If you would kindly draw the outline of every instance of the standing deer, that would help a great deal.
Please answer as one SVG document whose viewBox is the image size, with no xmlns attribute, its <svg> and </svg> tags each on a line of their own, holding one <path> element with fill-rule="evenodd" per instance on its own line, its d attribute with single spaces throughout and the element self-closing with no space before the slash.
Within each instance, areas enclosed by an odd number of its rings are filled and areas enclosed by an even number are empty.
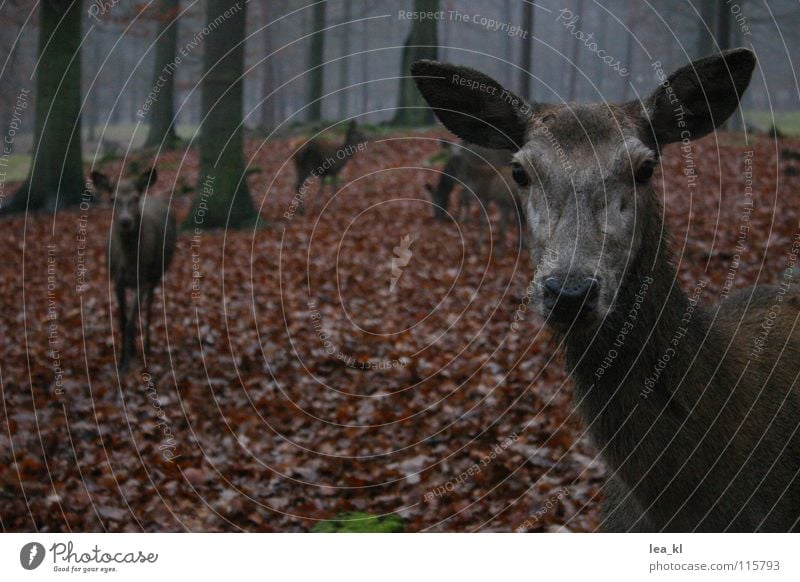
<svg viewBox="0 0 800 582">
<path fill-rule="evenodd" d="M 319 178 L 319 191 L 322 191 L 324 178 L 331 177 L 332 192 L 335 193 L 338 182 L 338 175 L 347 163 L 360 149 L 359 145 L 363 142 L 363 137 L 359 131 L 356 123 L 353 119 L 348 125 L 343 145 L 319 139 L 312 139 L 294 154 L 294 162 L 296 170 L 296 184 L 295 188 L 301 213 L 304 211 L 302 201 L 305 195 L 309 180 L 313 177 Z"/>
<path fill-rule="evenodd" d="M 511 222 L 519 224 L 521 204 L 510 169 L 510 154 L 503 152 L 499 156 L 497 150 L 487 150 L 483 148 L 472 147 L 462 144 L 450 155 L 441 173 L 439 182 L 435 188 L 429 184 L 425 185 L 438 211 L 441 204 L 446 204 L 451 191 L 460 183 L 463 187 L 460 196 L 460 205 L 458 210 L 459 220 L 471 221 L 471 209 L 472 199 L 476 198 L 480 206 L 485 209 L 491 204 L 496 205 L 501 212 L 501 221 L 499 229 L 499 240 L 505 242 L 507 226 Z M 480 221 L 481 228 L 484 223 Z"/>
<path fill-rule="evenodd" d="M 123 372 L 127 370 L 134 351 L 136 325 L 140 315 L 140 306 L 144 305 L 145 317 L 143 328 L 145 356 L 151 353 L 150 328 L 153 295 L 172 259 L 176 244 L 176 220 L 165 200 L 144 195 L 147 190 L 157 179 L 157 170 L 153 168 L 133 180 L 129 179 L 121 180 L 115 187 L 116 192 L 108 253 L 109 272 L 114 284 L 119 307 L 119 326 L 122 333 L 122 353 L 118 369 Z M 126 312 L 126 289 L 133 289 L 135 294 L 130 313 Z"/>
<path fill-rule="evenodd" d="M 713 308 L 699 306 L 697 288 L 691 297 L 680 289 L 660 199 L 650 182 L 662 148 L 677 141 L 686 145 L 712 131 L 736 110 L 756 63 L 752 51 L 737 49 L 693 62 L 670 75 L 647 99 L 623 104 L 529 105 L 486 75 L 467 68 L 430 61 L 417 61 L 411 68 L 418 87 L 444 125 L 467 142 L 513 152 L 513 176 L 523 196 L 531 257 L 536 267 L 531 302 L 564 348 L 568 371 L 574 381 L 577 406 L 609 469 L 602 528 L 612 531 L 788 532 L 800 530 L 800 399 L 797 380 L 800 369 L 800 330 L 795 329 L 800 312 L 800 297 L 787 282 L 780 286 L 761 285 L 734 293 Z"/>
</svg>

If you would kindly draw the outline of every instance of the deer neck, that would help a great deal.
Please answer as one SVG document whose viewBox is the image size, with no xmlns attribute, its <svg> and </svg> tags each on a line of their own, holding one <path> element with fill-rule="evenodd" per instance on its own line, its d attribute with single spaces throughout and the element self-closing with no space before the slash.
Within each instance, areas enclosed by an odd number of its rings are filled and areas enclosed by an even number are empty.
<svg viewBox="0 0 800 582">
<path fill-rule="evenodd" d="M 139 248 L 140 230 L 141 220 L 128 232 L 124 232 L 117 226 L 115 226 L 117 235 L 119 239 L 119 245 L 126 260 L 130 264 L 134 263 L 138 260 Z"/>
<path fill-rule="evenodd" d="M 688 294 L 679 289 L 676 269 L 670 255 L 668 235 L 664 235 L 656 246 L 647 244 L 627 272 L 612 311 L 596 333 L 563 337 L 568 370 L 574 381 L 576 405 L 611 472 L 625 483 L 656 523 L 666 523 L 673 517 L 666 508 L 677 508 L 683 500 L 675 496 L 677 491 L 692 491 L 696 485 L 692 477 L 705 472 L 685 466 L 686 456 L 674 451 L 692 450 L 708 425 L 709 410 L 697 404 L 711 382 L 728 382 L 727 372 L 707 363 L 722 361 L 725 343 L 710 324 L 711 318 L 699 305 L 705 283 L 699 282 Z M 712 463 L 718 452 L 707 450 L 692 462 L 707 458 Z"/>
</svg>

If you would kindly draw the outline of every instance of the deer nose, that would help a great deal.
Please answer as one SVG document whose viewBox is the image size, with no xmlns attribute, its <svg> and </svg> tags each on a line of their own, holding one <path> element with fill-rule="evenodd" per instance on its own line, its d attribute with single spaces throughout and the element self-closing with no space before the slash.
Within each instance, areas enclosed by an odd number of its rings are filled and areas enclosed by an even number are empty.
<svg viewBox="0 0 800 582">
<path fill-rule="evenodd" d="M 550 317 L 558 322 L 570 322 L 593 311 L 597 305 L 599 282 L 595 277 L 585 277 L 575 281 L 566 281 L 560 277 L 551 276 L 544 279 L 544 305 L 550 312 Z"/>
</svg>

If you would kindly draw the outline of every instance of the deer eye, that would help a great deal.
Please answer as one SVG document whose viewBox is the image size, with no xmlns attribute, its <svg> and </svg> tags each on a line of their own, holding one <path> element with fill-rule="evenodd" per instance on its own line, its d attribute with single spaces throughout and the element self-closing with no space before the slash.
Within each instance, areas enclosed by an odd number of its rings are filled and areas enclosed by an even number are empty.
<svg viewBox="0 0 800 582">
<path fill-rule="evenodd" d="M 519 186 L 523 187 L 527 187 L 530 183 L 529 177 L 525 171 L 519 163 L 512 163 L 512 176 L 514 180 Z"/>
<path fill-rule="evenodd" d="M 634 178 L 637 183 L 643 184 L 648 182 L 652 176 L 654 172 L 656 165 L 656 160 L 645 160 L 636 170 L 634 174 Z"/>
</svg>

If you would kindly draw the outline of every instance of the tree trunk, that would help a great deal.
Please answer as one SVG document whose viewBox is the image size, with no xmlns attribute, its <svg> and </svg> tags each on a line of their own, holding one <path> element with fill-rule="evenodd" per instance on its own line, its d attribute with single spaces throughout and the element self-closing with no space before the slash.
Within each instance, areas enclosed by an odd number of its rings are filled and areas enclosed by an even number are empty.
<svg viewBox="0 0 800 582">
<path fill-rule="evenodd" d="M 351 50 L 350 45 L 350 24 L 341 29 L 342 39 L 342 44 L 341 59 L 339 63 L 340 90 L 338 93 L 338 117 L 342 119 L 346 118 L 348 113 L 347 108 L 348 98 L 350 94 L 350 90 L 343 90 L 350 85 L 349 73 L 350 59 L 349 55 Z M 352 6 L 352 2 L 344 2 L 343 11 L 344 9 L 343 22 L 348 23 L 352 18 L 351 10 Z"/>
<path fill-rule="evenodd" d="M 36 108 L 34 122 L 34 145 L 32 165 L 28 178 L 0 212 L 5 213 L 42 210 L 52 210 L 79 204 L 84 188 L 81 149 L 81 59 L 80 55 L 82 0 L 49 0 L 40 3 L 39 34 L 39 61 L 36 84 Z"/>
<path fill-rule="evenodd" d="M 410 64 L 419 59 L 437 59 L 437 19 L 415 19 L 406 40 L 401 61 L 399 96 L 398 108 L 392 123 L 396 125 L 415 126 L 431 124 L 434 119 L 432 111 L 428 108 L 422 96 L 416 88 L 409 71 Z M 414 0 L 414 10 L 422 12 L 435 12 L 439 10 L 439 0 Z"/>
<path fill-rule="evenodd" d="M 150 121 L 148 135 L 144 147 L 157 147 L 163 149 L 170 149 L 175 147 L 179 141 L 175 132 L 174 119 L 174 105 L 175 61 L 177 44 L 179 0 L 159 0 L 158 11 L 159 25 L 156 43 L 155 68 L 150 91 L 159 91 L 152 103 L 149 113 Z"/>
<path fill-rule="evenodd" d="M 365 20 L 362 24 L 361 37 L 362 65 L 363 68 L 362 73 L 361 98 L 361 111 L 365 112 L 369 111 L 369 95 L 370 77 L 369 73 L 370 67 L 370 60 L 368 48 L 369 31 L 370 21 Z"/>
<path fill-rule="evenodd" d="M 254 224 L 258 216 L 249 194 L 244 170 L 242 121 L 245 17 L 247 4 L 236 0 L 209 0 L 207 6 L 207 23 L 211 29 L 216 18 L 218 25 L 206 38 L 202 87 L 202 106 L 203 116 L 200 132 L 200 157 L 201 167 L 197 197 L 192 210 L 185 224 L 186 228 L 237 228 Z"/>
<path fill-rule="evenodd" d="M 716 14 L 716 39 L 719 52 L 730 49 L 732 45 L 732 29 L 731 27 L 732 13 L 728 5 L 724 3 L 718 6 Z M 739 108 L 722 124 L 718 126 L 718 131 L 742 131 L 744 127 L 741 110 Z"/>
<path fill-rule="evenodd" d="M 513 62 L 514 46 L 515 38 L 509 35 L 506 35 L 504 41 L 505 41 L 504 50 L 504 59 L 508 64 L 506 68 L 509 72 L 509 76 L 506 80 L 507 86 L 513 86 L 515 76 L 513 68 L 510 66 Z M 504 17 L 507 23 L 512 23 L 514 20 L 514 8 L 516 0 L 505 0 L 505 6 Z M 521 25 L 524 26 L 524 21 Z"/>
<path fill-rule="evenodd" d="M 714 31 L 716 27 L 716 12 L 717 0 L 698 0 L 700 16 L 697 25 L 697 34 L 695 52 L 695 58 L 699 58 L 707 56 L 714 52 Z"/>
<path fill-rule="evenodd" d="M 519 71 L 518 88 L 521 97 L 530 103 L 531 97 L 531 79 L 533 43 L 534 29 L 534 8 L 532 2 L 523 2 L 522 17 L 523 25 L 527 31 L 527 38 L 523 39 L 521 45 L 521 53 L 520 65 L 522 69 Z"/>
<path fill-rule="evenodd" d="M 326 0 L 316 4 L 313 9 L 313 18 L 311 43 L 309 63 L 308 108 L 308 120 L 314 122 L 322 119 L 322 99 L 324 84 L 324 44 L 326 16 Z"/>
<path fill-rule="evenodd" d="M 719 49 L 717 49 L 721 52 L 729 49 L 731 44 L 731 12 L 726 5 L 718 6 L 716 17 L 716 38 Z"/>
<path fill-rule="evenodd" d="M 572 62 L 569 69 L 568 100 L 571 101 L 575 101 L 577 96 L 577 78 L 580 65 L 579 64 L 581 53 L 584 47 L 582 47 L 580 41 L 573 39 L 572 54 L 571 58 Z M 585 22 L 584 5 L 584 0 L 578 0 L 578 4 L 576 10 L 576 15 L 580 16 L 581 20 Z"/>
<path fill-rule="evenodd" d="M 639 12 L 639 4 L 635 3 L 630 7 L 626 24 L 626 39 L 625 60 L 627 71 L 634 71 L 634 41 L 635 33 Z M 633 80 L 633 74 L 629 75 L 631 76 L 623 78 L 622 102 L 626 102 L 630 99 Z"/>
<path fill-rule="evenodd" d="M 273 51 L 272 35 L 275 30 L 271 27 L 261 32 L 263 41 L 263 53 L 267 60 L 263 65 L 262 97 L 264 100 L 261 105 L 261 131 L 267 134 L 272 131 L 275 125 L 275 106 L 276 94 L 270 95 L 275 89 L 275 58 L 271 55 Z M 270 4 L 264 3 L 261 7 L 264 26 L 270 22 Z"/>
</svg>

